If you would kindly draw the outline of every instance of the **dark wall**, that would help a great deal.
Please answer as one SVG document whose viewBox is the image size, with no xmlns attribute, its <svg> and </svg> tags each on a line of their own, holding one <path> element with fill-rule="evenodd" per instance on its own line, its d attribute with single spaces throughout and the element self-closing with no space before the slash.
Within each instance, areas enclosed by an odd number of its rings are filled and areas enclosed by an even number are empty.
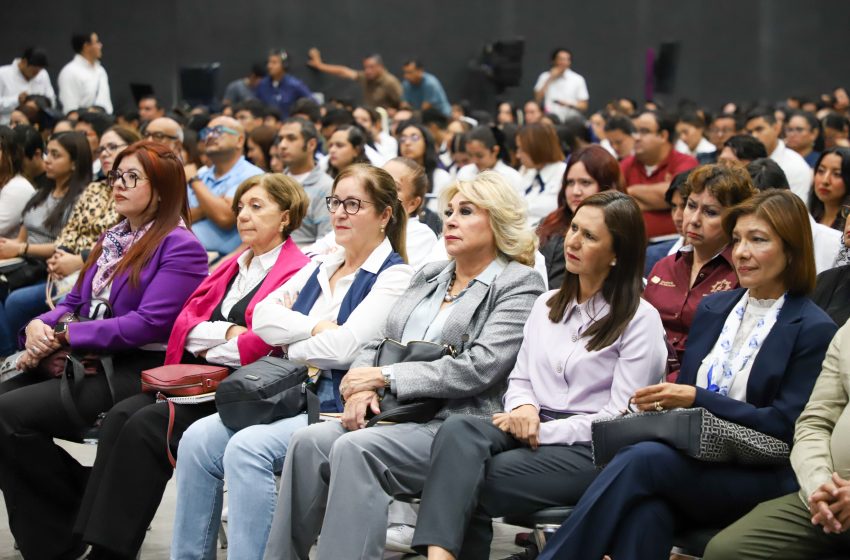
<svg viewBox="0 0 850 560">
<path fill-rule="evenodd" d="M 568 45 L 574 52 L 574 69 L 587 78 L 593 108 L 616 96 L 643 97 L 645 52 L 663 41 L 681 41 L 681 51 L 675 90 L 662 101 L 687 97 L 713 108 L 728 100 L 780 100 L 791 94 L 825 92 L 841 84 L 850 85 L 850 65 L 846 61 L 845 23 L 850 19 L 850 1 L 748 0 L 681 1 L 677 0 L 593 0 L 428 0 L 421 2 L 388 0 L 144 0 L 136 2 L 89 0 L 41 1 L 3 0 L 4 28 L 0 36 L 0 62 L 7 63 L 31 43 L 48 48 L 54 82 L 62 65 L 72 56 L 69 40 L 72 30 L 95 30 L 101 37 L 116 110 L 131 104 L 129 82 L 150 83 L 165 101 L 172 104 L 178 97 L 177 69 L 182 65 L 221 62 L 220 87 L 245 74 L 253 61 L 263 61 L 269 47 L 284 46 L 292 57 L 291 71 L 315 90 L 334 96 L 358 97 L 358 88 L 352 83 L 319 74 L 305 66 L 306 52 L 312 45 L 320 48 L 326 61 L 357 67 L 365 53 L 381 52 L 389 68 L 398 75 L 404 58 L 417 55 L 442 81 L 450 98 L 493 99 L 482 93 L 490 89 L 468 70 L 468 63 L 479 54 L 483 45 L 497 39 L 521 36 L 527 39 L 522 86 L 509 89 L 504 95 L 519 102 L 530 97 L 536 76 L 547 67 L 549 52 L 554 45 Z"/>
</svg>

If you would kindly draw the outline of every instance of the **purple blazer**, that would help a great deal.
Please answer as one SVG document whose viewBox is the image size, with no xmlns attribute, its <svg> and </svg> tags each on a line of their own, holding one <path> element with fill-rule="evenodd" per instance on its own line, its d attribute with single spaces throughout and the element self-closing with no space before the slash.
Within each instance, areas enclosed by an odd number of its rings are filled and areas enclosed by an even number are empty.
<svg viewBox="0 0 850 560">
<path fill-rule="evenodd" d="M 123 273 L 114 278 L 109 298 L 114 318 L 70 324 L 68 330 L 71 347 L 75 349 L 112 352 L 135 349 L 150 343 L 166 343 L 176 318 L 188 298 L 208 274 L 207 254 L 194 234 L 182 227 L 177 227 L 163 239 L 150 260 L 141 272 L 139 285 L 136 289 L 129 283 L 129 274 Z M 64 313 L 74 311 L 81 302 L 85 302 L 79 311 L 85 316 L 89 311 L 92 294 L 92 282 L 97 266 L 92 266 L 84 277 L 55 309 L 36 318 L 53 327 Z M 23 328 L 21 334 L 21 346 L 25 339 Z"/>
</svg>

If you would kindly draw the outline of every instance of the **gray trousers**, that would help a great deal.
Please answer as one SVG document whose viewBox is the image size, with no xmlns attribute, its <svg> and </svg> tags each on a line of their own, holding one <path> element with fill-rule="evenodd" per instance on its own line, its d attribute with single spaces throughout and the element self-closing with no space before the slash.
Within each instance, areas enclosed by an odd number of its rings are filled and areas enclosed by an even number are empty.
<svg viewBox="0 0 850 560">
<path fill-rule="evenodd" d="M 318 423 L 298 431 L 293 435 L 283 469 L 280 491 L 265 555 L 266 560 L 299 559 L 307 560 L 310 548 L 321 533 L 318 549 L 318 560 L 382 559 L 386 537 L 388 508 L 393 496 L 414 495 L 422 491 L 430 463 L 430 451 L 434 437 L 442 422 L 436 421 L 426 424 L 404 424 L 380 426 L 348 432 L 337 422 Z"/>
</svg>

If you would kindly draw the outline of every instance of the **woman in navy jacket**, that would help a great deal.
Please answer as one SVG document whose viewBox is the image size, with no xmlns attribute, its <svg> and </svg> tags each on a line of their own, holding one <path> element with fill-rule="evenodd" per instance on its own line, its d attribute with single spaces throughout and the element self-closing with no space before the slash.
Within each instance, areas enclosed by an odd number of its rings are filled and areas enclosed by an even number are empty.
<svg viewBox="0 0 850 560">
<path fill-rule="evenodd" d="M 804 204 L 789 191 L 770 190 L 760 194 L 730 210 L 722 222 L 733 243 L 733 261 L 743 289 L 707 296 L 701 303 L 693 323 L 678 384 L 663 383 L 638 390 L 631 401 L 643 411 L 685 407 L 703 407 L 722 418 L 792 443 L 794 424 L 809 397 L 836 326 L 806 295 L 814 288 L 815 272 L 812 238 Z M 539 558 L 600 558 L 607 554 L 616 560 L 669 558 L 676 523 L 723 528 L 763 501 L 796 491 L 798 485 L 790 465 L 759 467 L 697 461 L 661 442 L 644 442 L 622 449 L 588 489 L 570 517 L 549 542 Z"/>
</svg>

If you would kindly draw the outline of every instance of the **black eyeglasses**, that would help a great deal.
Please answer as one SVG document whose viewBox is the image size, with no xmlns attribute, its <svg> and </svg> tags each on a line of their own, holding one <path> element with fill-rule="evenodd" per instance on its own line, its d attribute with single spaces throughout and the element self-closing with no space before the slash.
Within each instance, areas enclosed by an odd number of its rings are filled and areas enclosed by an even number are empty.
<svg viewBox="0 0 850 560">
<path fill-rule="evenodd" d="M 846 220 L 850 215 L 850 206 L 846 205 L 842 205 L 840 212 L 841 218 Z"/>
<path fill-rule="evenodd" d="M 144 136 L 145 139 L 148 140 L 152 139 L 157 142 L 162 142 L 166 140 L 177 141 L 178 137 L 174 135 L 170 135 L 162 132 L 147 132 Z"/>
<path fill-rule="evenodd" d="M 108 153 L 112 154 L 116 153 L 119 149 L 127 146 L 127 144 L 120 144 L 110 143 L 98 147 L 95 151 L 95 155 L 98 156 L 108 152 Z"/>
<path fill-rule="evenodd" d="M 135 189 L 139 180 L 144 181 L 149 178 L 141 176 L 135 171 L 128 171 L 122 172 L 118 170 L 112 170 L 107 175 L 107 183 L 109 187 L 114 189 L 115 187 L 120 185 L 123 189 Z"/>
<path fill-rule="evenodd" d="M 338 208 L 342 205 L 344 212 L 349 215 L 354 215 L 358 213 L 361 208 L 362 204 L 375 204 L 372 202 L 366 201 L 355 198 L 348 198 L 342 200 L 334 196 L 329 196 L 325 198 L 327 207 L 330 213 L 335 213 Z"/>
</svg>

